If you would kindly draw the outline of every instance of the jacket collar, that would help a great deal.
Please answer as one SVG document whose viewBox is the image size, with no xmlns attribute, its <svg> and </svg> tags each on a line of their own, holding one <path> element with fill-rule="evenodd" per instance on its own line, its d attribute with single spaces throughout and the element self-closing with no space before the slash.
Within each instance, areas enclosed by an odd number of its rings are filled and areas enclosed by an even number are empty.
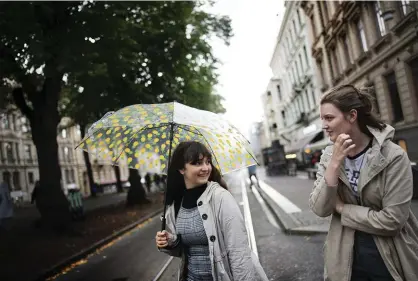
<svg viewBox="0 0 418 281">
<path fill-rule="evenodd" d="M 391 126 L 386 124 L 386 128 L 381 131 L 377 129 L 368 126 L 369 131 L 373 135 L 372 148 L 366 153 L 365 158 L 365 165 L 360 174 L 358 185 L 358 190 L 361 195 L 362 188 L 366 185 L 389 164 L 387 158 L 381 153 L 382 149 L 386 142 L 393 140 L 395 129 Z M 340 167 L 340 179 L 348 186 L 350 186 L 347 176 L 346 177 L 344 162 Z"/>
<path fill-rule="evenodd" d="M 209 181 L 207 184 L 207 188 L 206 189 L 203 193 L 199 198 L 198 201 L 202 201 L 205 204 L 209 202 L 216 188 L 220 186 L 219 185 L 217 182 L 213 182 Z"/>
</svg>

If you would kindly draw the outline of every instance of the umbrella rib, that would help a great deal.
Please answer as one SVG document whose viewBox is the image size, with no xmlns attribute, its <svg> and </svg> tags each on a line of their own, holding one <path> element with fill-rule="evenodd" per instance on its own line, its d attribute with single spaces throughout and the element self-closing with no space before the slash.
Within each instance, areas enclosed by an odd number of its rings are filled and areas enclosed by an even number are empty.
<svg viewBox="0 0 418 281">
<path fill-rule="evenodd" d="M 131 137 L 127 143 L 123 148 L 126 148 L 134 139 L 138 134 L 144 131 L 154 129 L 155 129 L 170 125 L 168 124 L 170 123 L 163 123 L 159 126 L 150 128 L 147 128 L 147 126 L 143 127 L 139 130 Z M 113 161 L 112 160 L 114 166 L 117 161 L 118 161 L 122 154 L 124 150 L 122 148 L 122 151 L 117 158 Z"/>
<path fill-rule="evenodd" d="M 247 150 L 248 149 L 244 147 L 245 151 L 249 154 L 250 154 L 251 157 L 255 160 L 257 164 L 259 164 L 257 160 L 252 154 L 253 153 L 251 153 Z M 250 144 L 250 143 L 241 133 L 242 138 L 243 136 L 245 140 Z M 236 141 L 239 142 L 241 142 L 234 136 L 233 136 Z"/>
<path fill-rule="evenodd" d="M 199 130 L 197 133 L 190 130 L 188 128 L 192 127 L 196 129 L 196 130 L 198 129 L 193 126 L 185 125 L 181 124 L 177 124 L 178 128 L 180 128 L 192 133 L 197 134 L 203 137 L 203 136 Z"/>
</svg>

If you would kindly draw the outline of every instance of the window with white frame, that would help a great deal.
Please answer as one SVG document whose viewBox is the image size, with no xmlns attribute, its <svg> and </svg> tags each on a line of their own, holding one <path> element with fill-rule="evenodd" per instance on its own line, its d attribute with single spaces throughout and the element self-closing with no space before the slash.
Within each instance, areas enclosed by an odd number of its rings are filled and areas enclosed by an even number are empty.
<svg viewBox="0 0 418 281">
<path fill-rule="evenodd" d="M 365 53 L 366 52 L 368 51 L 368 47 L 365 33 L 364 26 L 361 20 L 358 20 L 357 25 L 358 35 L 361 43 L 362 49 Z"/>
<path fill-rule="evenodd" d="M 411 8 L 411 4 L 409 0 L 403 0 L 401 1 L 402 11 L 404 15 L 405 15 L 409 14 L 412 10 Z"/>
<path fill-rule="evenodd" d="M 379 35 L 382 36 L 386 35 L 386 30 L 385 23 L 381 15 L 381 8 L 380 1 L 376 1 L 375 4 L 375 10 L 377 23 L 378 27 Z"/>
</svg>

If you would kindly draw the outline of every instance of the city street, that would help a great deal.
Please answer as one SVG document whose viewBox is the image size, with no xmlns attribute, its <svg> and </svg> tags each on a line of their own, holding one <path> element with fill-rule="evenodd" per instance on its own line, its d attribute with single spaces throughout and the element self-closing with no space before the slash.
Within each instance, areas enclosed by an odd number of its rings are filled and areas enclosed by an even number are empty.
<svg viewBox="0 0 418 281">
<path fill-rule="evenodd" d="M 256 241 L 253 250 L 257 253 L 269 279 L 285 281 L 302 280 L 321 280 L 323 268 L 322 255 L 322 250 L 324 238 L 324 234 L 312 235 L 288 235 L 283 232 L 274 216 L 264 204 L 257 191 L 253 192 L 248 187 L 245 172 L 237 172 L 226 177 L 227 182 L 230 190 L 240 205 L 246 221 L 249 232 L 250 240 Z M 178 263 L 178 258 L 171 261 L 170 257 L 157 251 L 155 247 L 154 239 L 156 231 L 160 228 L 160 222 L 158 216 L 117 240 L 104 250 L 99 250 L 94 254 L 84 260 L 77 262 L 72 269 L 65 274 L 59 276 L 54 280 L 67 281 L 86 280 L 93 281 L 98 280 L 102 281 L 155 280 L 175 280 Z M 300 180 L 309 185 L 312 181 Z M 247 205 L 251 211 L 246 210 Z"/>
</svg>

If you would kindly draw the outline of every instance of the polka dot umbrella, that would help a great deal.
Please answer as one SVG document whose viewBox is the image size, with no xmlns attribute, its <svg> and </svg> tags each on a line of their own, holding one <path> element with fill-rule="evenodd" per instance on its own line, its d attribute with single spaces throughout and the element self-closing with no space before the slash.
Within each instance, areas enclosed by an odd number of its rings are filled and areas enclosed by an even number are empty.
<svg viewBox="0 0 418 281">
<path fill-rule="evenodd" d="M 211 112 L 200 110 L 175 102 L 158 104 L 139 104 L 126 107 L 114 112 L 110 112 L 92 125 L 88 131 L 86 136 L 77 147 L 83 149 L 101 159 L 116 165 L 121 161 L 127 163 L 129 168 L 138 169 L 143 171 L 159 169 L 162 174 L 166 174 L 172 152 L 181 141 L 198 141 L 206 145 L 212 153 L 213 164 L 224 174 L 249 166 L 257 164 L 249 143 L 238 130 L 221 116 Z"/>
</svg>

